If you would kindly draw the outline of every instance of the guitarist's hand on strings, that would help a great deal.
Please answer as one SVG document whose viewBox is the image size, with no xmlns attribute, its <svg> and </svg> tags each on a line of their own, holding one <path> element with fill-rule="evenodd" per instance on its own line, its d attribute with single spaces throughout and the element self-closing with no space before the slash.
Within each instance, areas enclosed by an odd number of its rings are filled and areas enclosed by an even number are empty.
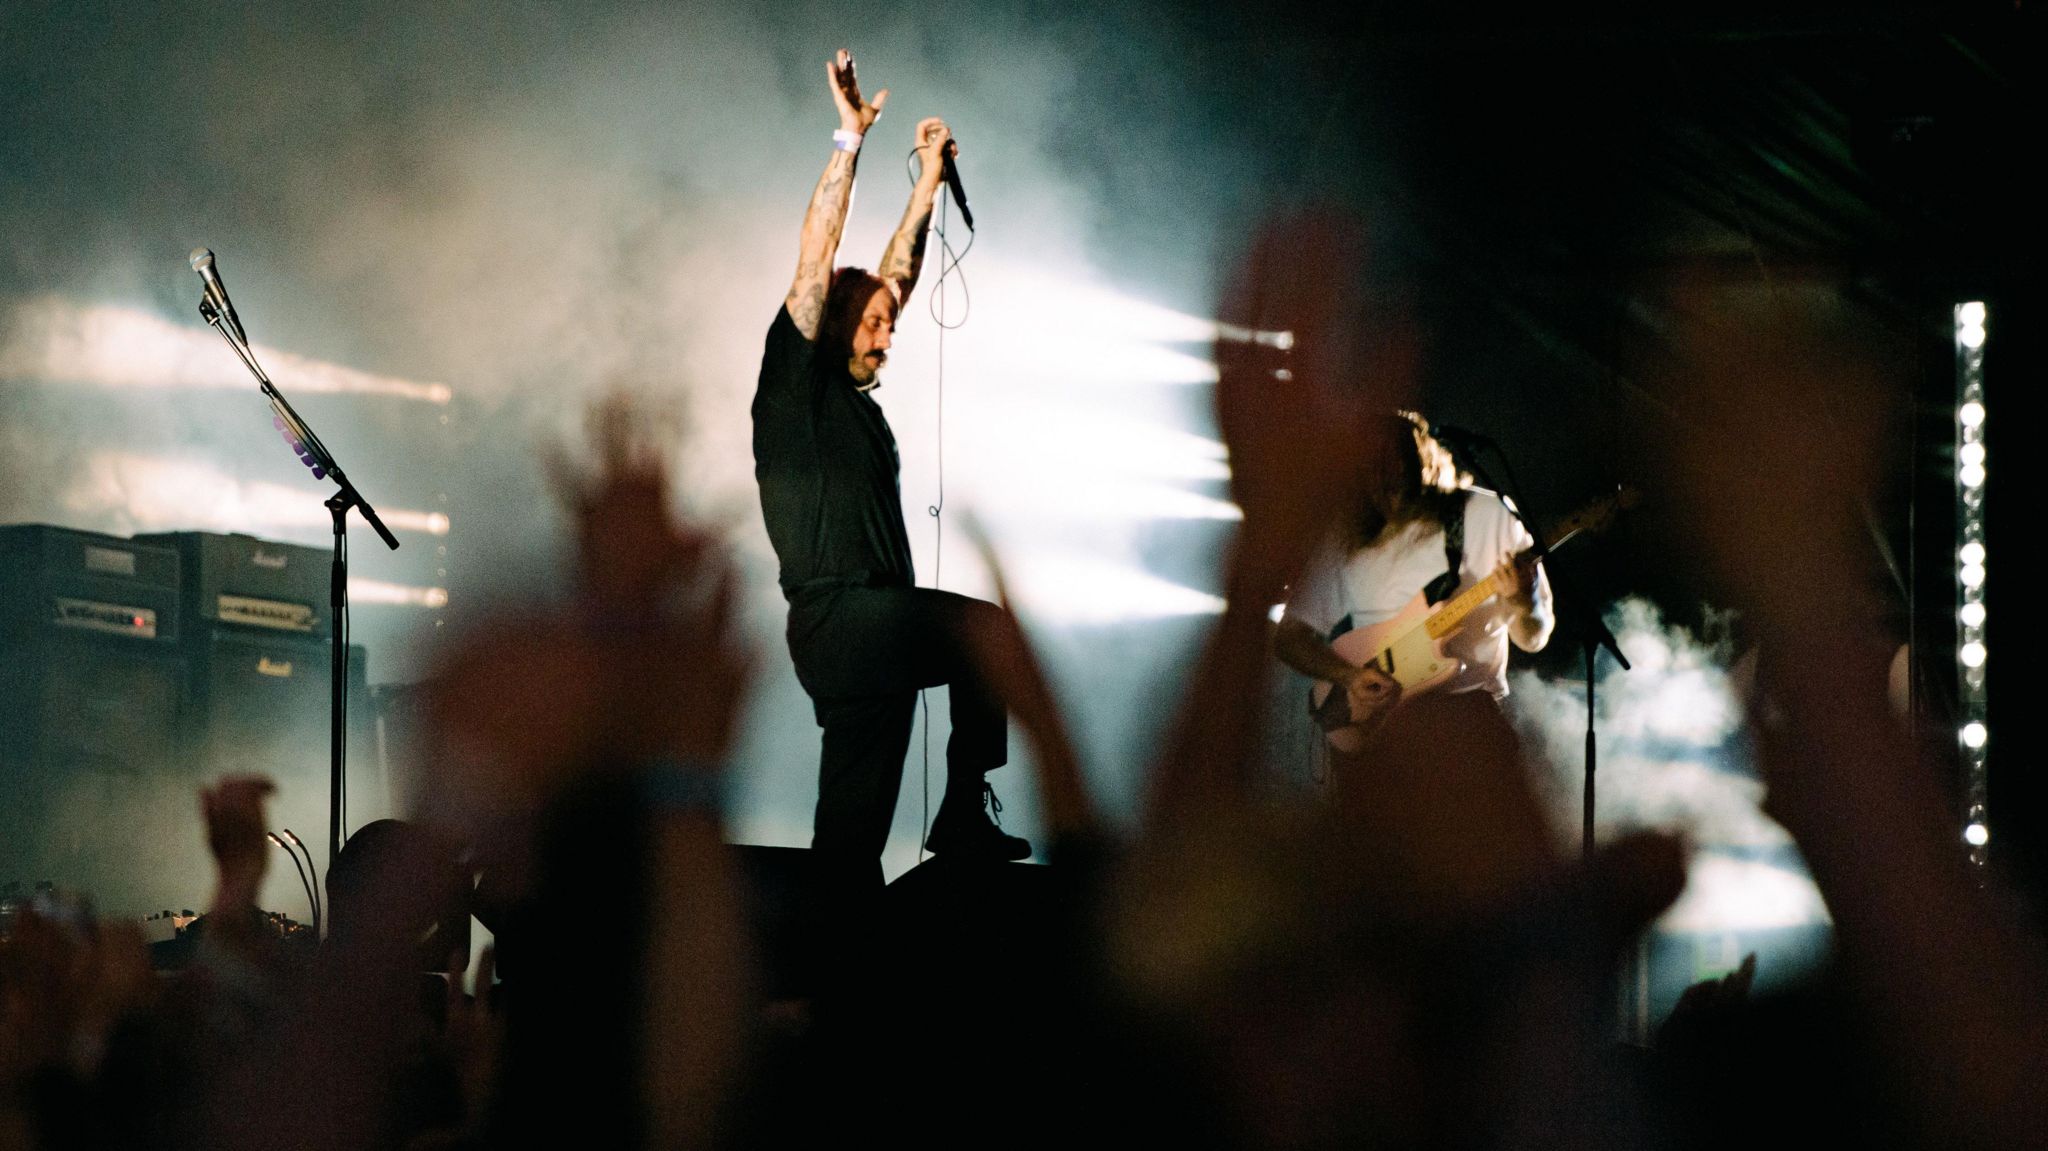
<svg viewBox="0 0 2048 1151">
<path fill-rule="evenodd" d="M 1525 550 L 1515 555 L 1513 569 L 1517 582 L 1509 602 L 1518 609 L 1525 611 L 1534 606 L 1536 592 L 1541 576 L 1541 562 L 1534 550 Z"/>
<path fill-rule="evenodd" d="M 1519 553 L 1514 557 L 1512 568 L 1515 579 L 1515 588 L 1505 601 L 1516 614 L 1509 627 L 1510 639 L 1524 651 L 1539 651 L 1546 645 L 1551 630 L 1552 622 L 1543 588 L 1544 582 L 1542 564 L 1535 551 L 1531 549 Z"/>
</svg>

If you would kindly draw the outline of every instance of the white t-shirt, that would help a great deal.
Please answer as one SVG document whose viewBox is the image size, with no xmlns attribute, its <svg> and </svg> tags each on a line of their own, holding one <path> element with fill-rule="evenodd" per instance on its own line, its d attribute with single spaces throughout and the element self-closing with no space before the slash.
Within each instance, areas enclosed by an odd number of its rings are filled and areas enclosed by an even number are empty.
<svg viewBox="0 0 2048 1151">
<path fill-rule="evenodd" d="M 1285 614 L 1308 625 L 1325 638 L 1348 616 L 1352 628 L 1367 627 L 1398 615 L 1425 587 L 1447 569 L 1443 528 L 1431 522 L 1412 523 L 1377 544 L 1345 554 L 1334 541 L 1325 547 L 1287 603 Z M 1507 695 L 1508 629 L 1514 611 L 1497 596 L 1470 613 L 1462 630 L 1445 640 L 1444 650 L 1466 666 L 1437 690 L 1452 692 L 1485 689 L 1498 699 Z M 1494 492 L 1473 488 L 1465 502 L 1464 541 L 1459 588 L 1471 587 L 1517 553 L 1534 545 L 1534 539 Z M 1539 571 L 1536 599 L 1547 613 L 1552 602 L 1547 576 Z"/>
</svg>

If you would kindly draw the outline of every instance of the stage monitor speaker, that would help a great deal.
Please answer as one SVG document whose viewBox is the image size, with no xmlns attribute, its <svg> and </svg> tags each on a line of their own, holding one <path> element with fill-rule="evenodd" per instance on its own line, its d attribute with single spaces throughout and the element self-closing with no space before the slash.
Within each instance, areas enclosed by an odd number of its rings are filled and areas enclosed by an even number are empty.
<svg viewBox="0 0 2048 1151">
<path fill-rule="evenodd" d="M 179 754 L 181 721 L 187 700 L 184 658 L 179 648 L 178 569 L 176 553 L 109 536 L 44 525 L 0 527 L 0 884 L 20 883 L 25 890 L 44 880 L 91 895 L 106 911 L 123 913 L 190 904 L 206 896 L 206 875 L 192 881 L 159 859 L 164 847 L 198 839 L 194 775 Z"/>
</svg>

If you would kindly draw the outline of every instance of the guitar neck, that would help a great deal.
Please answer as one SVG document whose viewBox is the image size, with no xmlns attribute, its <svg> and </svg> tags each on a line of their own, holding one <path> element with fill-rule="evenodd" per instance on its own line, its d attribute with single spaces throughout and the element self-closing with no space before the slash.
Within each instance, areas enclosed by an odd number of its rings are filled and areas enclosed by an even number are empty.
<svg viewBox="0 0 2048 1151">
<path fill-rule="evenodd" d="M 1470 613 L 1495 596 L 1508 594 L 1514 589 L 1516 581 L 1512 559 L 1497 567 L 1486 576 L 1435 609 L 1424 623 L 1431 639 L 1440 639 L 1458 629 Z"/>
<path fill-rule="evenodd" d="M 1441 639 L 1459 628 L 1470 613 L 1496 595 L 1507 596 L 1514 592 L 1518 583 L 1514 559 L 1510 558 L 1471 586 L 1437 607 L 1425 620 L 1426 633 L 1433 639 Z M 1554 550 L 1584 532 L 1602 530 L 1610 523 L 1618 510 L 1634 506 L 1639 498 L 1633 489 L 1623 487 L 1611 496 L 1588 505 L 1564 521 L 1550 538 L 1545 550 Z"/>
</svg>

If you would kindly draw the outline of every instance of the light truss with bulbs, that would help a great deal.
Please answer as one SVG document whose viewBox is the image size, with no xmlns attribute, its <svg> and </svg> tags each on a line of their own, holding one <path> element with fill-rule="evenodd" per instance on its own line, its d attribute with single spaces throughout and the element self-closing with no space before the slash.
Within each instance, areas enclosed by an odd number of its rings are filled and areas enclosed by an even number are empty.
<svg viewBox="0 0 2048 1151">
<path fill-rule="evenodd" d="M 1988 652 L 1985 640 L 1987 573 L 1984 502 L 1988 473 L 1983 368 L 1988 316 L 1983 302 L 1959 303 L 1954 309 L 1958 396 L 1956 409 L 1957 587 L 1958 732 L 1966 801 L 1963 835 L 1973 864 L 1984 864 L 1990 839 L 1987 812 L 1987 769 L 1989 746 L 1986 700 Z"/>
</svg>

